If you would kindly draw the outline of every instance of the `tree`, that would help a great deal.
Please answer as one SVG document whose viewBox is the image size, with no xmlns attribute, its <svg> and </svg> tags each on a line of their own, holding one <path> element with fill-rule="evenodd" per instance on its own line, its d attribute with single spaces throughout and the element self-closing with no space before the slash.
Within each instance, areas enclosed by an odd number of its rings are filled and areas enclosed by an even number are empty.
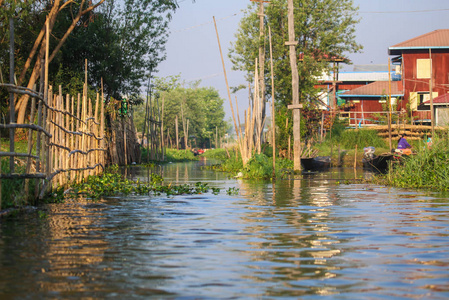
<svg viewBox="0 0 449 300">
<path fill-rule="evenodd" d="M 164 57 L 164 46 L 167 35 L 167 20 L 172 12 L 178 7 L 176 0 L 159 0 L 155 1 L 147 0 L 125 0 L 122 7 L 118 10 L 114 10 L 116 1 L 112 0 L 108 1 L 108 7 L 102 16 L 94 15 L 93 11 L 102 5 L 106 0 L 28 0 L 23 1 L 9 0 L 0 0 L 0 62 L 8 61 L 7 57 L 9 32 L 8 19 L 13 17 L 16 21 L 16 51 L 15 56 L 17 61 L 16 70 L 18 86 L 25 84 L 31 89 L 40 77 L 41 62 L 45 54 L 46 41 L 45 36 L 46 24 L 48 24 L 50 36 L 50 50 L 49 63 L 53 61 L 72 33 L 76 30 L 82 31 L 90 25 L 95 24 L 96 17 L 101 26 L 85 35 L 82 44 L 93 43 L 83 52 L 92 59 L 93 76 L 109 75 L 108 91 L 112 96 L 116 92 L 127 92 L 139 87 L 140 82 L 146 75 L 148 68 L 154 69 Z M 18 115 L 17 122 L 21 124 L 24 120 L 28 105 L 28 96 L 23 96 L 15 101 Z M 72 66 L 81 67 L 78 60 L 68 66 L 60 61 L 56 66 L 63 66 L 67 72 L 73 71 Z M 116 77 L 111 75 L 116 69 L 107 68 L 107 62 L 112 56 L 112 67 L 120 69 L 121 73 Z M 74 48 L 65 47 L 64 53 L 69 58 L 73 54 Z M 102 48 L 100 42 L 105 42 L 109 47 Z M 110 56 L 102 56 L 98 54 L 105 54 L 105 48 Z M 94 69 L 94 61 L 98 67 Z M 99 49 L 99 53 L 92 52 Z M 99 85 L 98 81 L 93 83 Z M 100 31 L 106 28 L 105 32 Z"/>
<path fill-rule="evenodd" d="M 302 61 L 298 63 L 300 101 L 305 106 L 310 106 L 317 97 L 318 90 L 314 88 L 318 77 L 324 73 L 331 71 L 332 67 L 327 58 L 332 57 L 344 58 L 348 53 L 357 52 L 362 48 L 355 41 L 355 25 L 359 22 L 355 17 L 356 11 L 351 0 L 294 0 L 295 33 L 298 43 L 296 50 L 302 56 Z M 288 38 L 287 15 L 287 0 L 273 0 L 266 8 L 266 27 L 270 26 L 272 31 L 273 57 L 275 84 L 275 92 L 276 110 L 286 114 L 291 122 L 291 111 L 287 111 L 286 106 L 291 103 L 291 78 L 288 47 L 284 45 Z M 234 69 L 246 71 L 248 80 L 251 81 L 255 58 L 258 56 L 259 32 L 258 7 L 254 4 L 249 6 L 236 34 L 237 41 L 232 45 L 229 55 Z M 268 71 L 265 77 L 267 94 L 271 96 L 271 75 Z M 282 130 L 287 126 L 277 123 L 279 129 Z M 269 60 L 264 69 L 269 70 Z"/>
<path fill-rule="evenodd" d="M 185 119 L 189 119 L 189 137 L 195 138 L 197 147 L 210 147 L 214 139 L 215 141 L 216 127 L 220 136 L 224 136 L 229 125 L 224 120 L 225 115 L 223 105 L 224 100 L 219 95 L 218 91 L 211 87 L 199 87 L 200 82 L 195 82 L 186 87 L 185 83 L 180 81 L 179 75 L 166 78 L 156 78 L 154 86 L 154 97 L 164 97 L 165 101 L 164 112 L 164 123 L 169 130 L 172 138 L 175 131 L 175 119 L 178 115 L 178 122 L 180 138 L 184 137 L 182 126 L 181 113 L 183 113 Z"/>
<path fill-rule="evenodd" d="M 26 17 L 33 21 L 34 28 L 40 28 L 39 32 L 35 32 L 31 40 L 35 40 L 32 44 L 32 48 L 24 54 L 22 58 L 24 62 L 19 73 L 17 84 L 22 85 L 27 79 L 27 87 L 31 89 L 34 85 L 39 77 L 41 68 L 41 61 L 44 57 L 46 48 L 46 41 L 45 34 L 47 26 L 50 34 L 54 37 L 53 43 L 50 41 L 52 47 L 49 55 L 49 62 L 52 61 L 67 39 L 70 34 L 79 23 L 82 17 L 90 13 L 97 7 L 102 4 L 105 0 L 92 1 L 80 0 L 60 1 L 62 0 L 44 1 L 25 1 L 21 5 L 17 5 L 17 1 L 9 0 L 4 0 L 1 4 L 6 13 L 2 14 L 1 24 L 4 29 L 8 18 Z M 61 15 L 65 10 L 70 10 L 71 14 L 71 21 L 68 27 L 61 31 L 62 35 L 57 35 L 53 34 L 53 29 L 58 22 Z M 28 105 L 28 100 L 29 96 L 25 95 L 17 99 L 16 108 L 18 113 L 17 122 L 23 123 Z M 16 16 L 18 9 L 20 14 Z M 18 53 L 23 53 L 19 49 Z M 23 39 L 19 41 L 25 42 Z"/>
<path fill-rule="evenodd" d="M 99 87 L 103 78 L 105 94 L 109 98 L 121 99 L 125 95 L 139 94 L 148 77 L 155 71 L 159 63 L 165 59 L 165 46 L 168 36 L 168 23 L 171 19 L 171 15 L 176 8 L 176 2 L 163 0 L 153 1 L 142 1 L 126 0 L 121 6 L 111 2 L 105 4 L 96 15 L 93 22 L 88 27 L 80 28 L 66 44 L 67 51 L 63 51 L 61 58 L 65 65 L 75 62 L 82 65 L 86 58 L 89 64 L 89 83 L 95 87 Z"/>
</svg>

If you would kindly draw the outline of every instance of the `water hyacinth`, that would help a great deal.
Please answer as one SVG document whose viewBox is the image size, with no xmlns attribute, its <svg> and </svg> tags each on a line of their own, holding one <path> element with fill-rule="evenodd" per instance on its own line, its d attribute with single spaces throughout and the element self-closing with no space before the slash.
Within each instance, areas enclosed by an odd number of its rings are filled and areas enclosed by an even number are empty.
<svg viewBox="0 0 449 300">
<path fill-rule="evenodd" d="M 132 194 L 137 195 L 158 195 L 165 194 L 168 196 L 188 194 L 201 194 L 209 192 L 209 187 L 207 183 L 198 182 L 193 185 L 184 184 L 182 185 L 163 184 L 163 179 L 161 176 L 152 173 L 150 177 L 150 182 L 133 181 L 126 178 L 118 172 L 118 167 L 114 166 L 109 171 L 97 176 L 90 176 L 82 182 L 73 186 L 71 190 L 71 196 L 83 195 L 88 198 L 97 199 L 104 197 L 120 195 L 128 195 Z M 212 188 L 212 194 L 218 194 L 220 190 L 219 188 Z"/>
<path fill-rule="evenodd" d="M 435 141 L 431 148 L 429 149 L 423 147 L 418 153 L 405 158 L 399 163 L 392 168 L 388 174 L 379 177 L 378 179 L 388 185 L 399 187 L 431 189 L 441 191 L 449 191 L 449 149 L 447 140 Z"/>
</svg>

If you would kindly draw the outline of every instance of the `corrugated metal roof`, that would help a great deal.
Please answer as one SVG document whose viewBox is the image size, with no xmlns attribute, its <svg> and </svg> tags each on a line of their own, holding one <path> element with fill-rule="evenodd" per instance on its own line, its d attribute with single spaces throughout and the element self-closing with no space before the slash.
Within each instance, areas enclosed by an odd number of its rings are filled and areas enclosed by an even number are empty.
<svg viewBox="0 0 449 300">
<path fill-rule="evenodd" d="M 398 51 L 400 50 L 417 49 L 440 48 L 449 48 L 449 29 L 440 29 L 416 37 L 397 44 L 389 47 L 389 54 L 394 55 L 399 54 Z"/>
<path fill-rule="evenodd" d="M 447 93 L 446 93 L 434 98 L 433 100 L 433 104 L 442 105 L 448 105 L 449 103 L 449 94 Z M 423 102 L 426 105 L 430 105 L 430 99 Z"/>
<path fill-rule="evenodd" d="M 338 81 L 349 82 L 347 81 L 352 81 L 356 82 L 360 81 L 364 82 L 381 81 L 388 81 L 389 77 L 388 72 L 339 72 L 338 75 Z M 318 79 L 321 81 L 329 81 L 329 82 L 333 80 L 333 75 L 332 73 L 329 75 L 324 75 Z M 394 74 L 394 72 L 390 73 Z"/>
<path fill-rule="evenodd" d="M 389 94 L 389 81 L 377 81 L 370 84 L 353 89 L 340 95 L 340 97 L 344 98 L 349 97 L 354 97 L 358 96 L 363 97 L 384 96 Z M 391 81 L 391 95 L 398 96 L 403 96 L 403 90 L 402 81 Z"/>
</svg>

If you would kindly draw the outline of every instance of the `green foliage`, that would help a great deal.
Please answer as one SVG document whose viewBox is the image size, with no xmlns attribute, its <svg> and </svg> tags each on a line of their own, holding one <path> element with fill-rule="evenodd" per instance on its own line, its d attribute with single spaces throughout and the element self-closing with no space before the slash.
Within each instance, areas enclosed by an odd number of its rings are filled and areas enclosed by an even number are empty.
<svg viewBox="0 0 449 300">
<path fill-rule="evenodd" d="M 216 131 L 218 128 L 218 135 L 223 138 L 228 128 L 228 123 L 224 121 L 225 114 L 223 106 L 223 100 L 216 89 L 209 87 L 199 87 L 200 81 L 186 86 L 185 82 L 181 82 L 179 76 L 173 76 L 165 78 L 156 78 L 154 81 L 154 91 L 153 100 L 158 99 L 160 104 L 164 98 L 164 128 L 170 132 L 171 139 L 175 142 L 174 136 L 176 131 L 176 124 L 175 119 L 178 118 L 178 131 L 180 140 L 183 148 L 185 148 L 184 142 L 183 117 L 184 117 L 184 125 L 187 129 L 187 120 L 189 120 L 188 134 L 189 146 L 196 148 L 210 148 L 215 146 Z M 140 131 L 143 126 L 137 127 Z"/>
<path fill-rule="evenodd" d="M 294 0 L 295 12 L 295 35 L 298 42 L 296 49 L 297 53 L 302 53 L 304 57 L 303 61 L 298 64 L 300 98 L 302 103 L 306 104 L 316 98 L 318 91 L 314 87 L 317 77 L 331 70 L 332 66 L 326 59 L 320 59 L 325 55 L 343 57 L 347 53 L 359 51 L 362 47 L 355 42 L 355 27 L 358 22 L 355 15 L 356 9 L 351 0 Z M 275 98 L 277 103 L 285 106 L 291 103 L 291 69 L 289 63 L 289 48 L 284 45 L 288 37 L 287 14 L 287 0 L 272 0 L 265 10 L 266 20 L 265 29 L 270 25 L 272 33 L 273 59 L 275 79 Z M 260 44 L 264 45 L 265 57 L 270 57 L 268 41 L 260 40 L 258 8 L 258 3 L 252 3 L 246 11 L 244 16 L 241 20 L 236 36 L 236 41 L 230 50 L 230 56 L 234 68 L 248 73 L 249 80 L 253 77 L 255 58 L 257 58 Z M 267 86 L 267 94 L 271 94 L 271 85 L 270 80 L 271 76 L 268 72 L 265 79 Z M 266 60 L 265 70 L 270 70 L 270 61 Z M 268 39 L 268 35 L 266 31 L 264 37 Z"/>
<path fill-rule="evenodd" d="M 243 169 L 243 162 L 240 156 L 234 157 L 231 156 L 231 158 L 226 160 L 221 164 L 215 166 L 214 168 L 217 170 L 230 173 L 236 173 Z"/>
<path fill-rule="evenodd" d="M 84 60 L 87 59 L 89 64 L 88 81 L 94 87 L 99 89 L 103 80 L 104 91 L 107 99 L 112 98 L 121 100 L 122 95 L 136 96 L 147 81 L 148 77 L 157 67 L 159 63 L 165 59 L 165 47 L 168 37 L 168 24 L 177 5 L 175 0 L 126 0 L 124 1 L 107 1 L 98 8 L 95 13 L 87 17 L 82 21 L 86 26 L 77 26 L 63 47 L 61 52 L 57 58 L 59 62 L 65 67 L 83 73 Z M 68 15 L 64 18 L 70 21 L 70 16 Z M 71 10 L 66 10 L 67 15 Z"/>
<path fill-rule="evenodd" d="M 227 195 L 238 195 L 239 191 L 239 188 L 231 187 L 229 188 L 228 188 L 227 192 L 226 190 Z"/>
<path fill-rule="evenodd" d="M 320 90 L 315 88 L 318 78 L 323 74 L 332 71 L 333 66 L 326 57 L 337 57 L 344 58 L 347 53 L 357 52 L 363 47 L 355 42 L 355 27 L 358 22 L 354 5 L 352 0 L 294 0 L 295 36 L 298 43 L 296 47 L 297 54 L 301 53 L 304 58 L 298 64 L 300 101 L 307 110 L 313 110 L 319 98 Z M 287 149 L 290 135 L 293 139 L 292 128 L 293 120 L 291 111 L 287 110 L 287 105 L 292 104 L 292 98 L 291 69 L 289 59 L 289 47 L 285 47 L 285 42 L 288 38 L 287 11 L 287 0 L 272 0 L 269 5 L 265 7 L 265 29 L 271 28 L 273 52 L 273 66 L 275 77 L 275 84 L 276 118 L 277 134 L 276 138 L 280 149 Z M 233 64 L 233 69 L 246 72 L 248 81 L 252 82 L 255 64 L 255 60 L 259 55 L 259 45 L 264 45 L 265 57 L 270 57 L 268 37 L 267 30 L 264 35 L 264 40 L 260 40 L 259 23 L 259 4 L 254 2 L 245 10 L 245 15 L 241 20 L 236 35 L 236 40 L 229 51 L 229 56 Z M 303 138 L 307 133 L 311 134 L 315 123 L 307 119 L 310 115 L 305 113 L 301 117 L 301 137 Z M 265 82 L 268 96 L 272 94 L 271 75 L 268 71 L 265 75 Z M 265 69 L 270 70 L 271 60 L 265 59 Z"/>
<path fill-rule="evenodd" d="M 222 148 L 217 148 L 219 149 L 210 149 L 203 153 L 201 156 L 213 159 L 224 160 L 228 158 L 226 150 Z M 228 151 L 229 153 L 229 150 Z"/>
<path fill-rule="evenodd" d="M 276 132 L 276 143 L 278 149 L 287 149 L 288 145 L 289 137 L 291 140 L 291 146 L 293 143 L 293 117 L 292 110 L 288 110 L 286 106 L 281 105 L 277 105 L 277 109 L 276 120 L 275 119 L 277 129 Z M 306 119 L 303 117 L 301 117 L 300 122 L 301 137 L 302 139 L 306 136 L 307 132 Z"/>
<path fill-rule="evenodd" d="M 166 150 L 166 155 L 165 157 L 166 161 L 171 162 L 178 162 L 187 161 L 198 160 L 198 158 L 194 156 L 194 154 L 189 150 L 188 150 L 167 149 Z"/>
<path fill-rule="evenodd" d="M 340 144 L 343 149 L 354 149 L 357 145 L 359 149 L 361 149 L 368 146 L 372 146 L 378 148 L 389 148 L 385 140 L 378 136 L 377 131 L 364 129 L 360 129 L 358 130 L 347 130 L 341 131 L 338 135 L 336 134 L 332 136 L 332 141 L 335 145 Z M 331 141 L 327 139 L 326 143 L 330 143 Z"/>
<path fill-rule="evenodd" d="M 419 150 L 417 154 L 403 159 L 402 163 L 397 165 L 387 174 L 378 177 L 379 182 L 398 187 L 431 189 L 435 191 L 449 191 L 449 140 L 442 140 L 438 141 L 434 141 L 433 145 L 431 149 L 424 148 Z"/>
<path fill-rule="evenodd" d="M 36 184 L 36 180 L 28 180 L 28 194 L 24 193 L 25 189 L 26 179 L 2 179 L 1 190 L 1 197 L 2 209 L 13 207 L 20 207 L 31 204 L 34 197 L 34 192 Z M 0 162 L 1 166 L 1 173 L 6 174 L 10 173 L 9 163 L 9 159 L 2 158 Z M 25 173 L 25 167 L 20 165 L 15 164 L 15 173 Z"/>
<path fill-rule="evenodd" d="M 256 154 L 252 156 L 252 157 L 243 168 L 243 178 L 253 178 L 264 179 L 271 178 L 273 170 L 272 165 L 272 160 L 267 157 L 266 155 L 262 154 Z"/>
<path fill-rule="evenodd" d="M 90 176 L 81 183 L 74 185 L 71 192 L 72 196 L 84 195 L 88 198 L 97 199 L 104 197 L 122 195 L 151 195 L 149 194 L 157 195 L 166 194 L 166 196 L 188 194 L 201 194 L 209 192 L 209 188 L 207 183 L 198 182 L 193 185 L 184 184 L 182 185 L 162 185 L 162 179 L 159 175 L 153 174 L 151 176 L 151 181 L 148 183 L 143 183 L 139 181 L 133 181 L 126 178 L 118 172 L 118 166 L 113 166 L 113 168 L 98 176 Z M 218 188 L 212 188 L 214 194 L 218 194 L 221 190 Z"/>
</svg>

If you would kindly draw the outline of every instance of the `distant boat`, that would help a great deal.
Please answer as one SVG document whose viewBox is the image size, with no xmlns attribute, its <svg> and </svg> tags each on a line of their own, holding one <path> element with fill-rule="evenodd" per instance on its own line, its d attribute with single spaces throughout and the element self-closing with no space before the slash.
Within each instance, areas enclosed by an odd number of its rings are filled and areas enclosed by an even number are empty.
<svg viewBox="0 0 449 300">
<path fill-rule="evenodd" d="M 362 161 L 363 163 L 363 168 L 366 169 L 376 172 L 383 173 L 387 172 L 389 167 L 391 163 L 390 161 L 394 158 L 394 155 L 389 153 L 385 153 L 383 154 L 371 156 L 365 156 Z"/>
<path fill-rule="evenodd" d="M 331 159 L 330 156 L 319 156 L 315 157 L 301 158 L 301 164 L 304 170 L 309 171 L 315 171 L 324 170 L 330 168 L 331 163 Z"/>
</svg>

